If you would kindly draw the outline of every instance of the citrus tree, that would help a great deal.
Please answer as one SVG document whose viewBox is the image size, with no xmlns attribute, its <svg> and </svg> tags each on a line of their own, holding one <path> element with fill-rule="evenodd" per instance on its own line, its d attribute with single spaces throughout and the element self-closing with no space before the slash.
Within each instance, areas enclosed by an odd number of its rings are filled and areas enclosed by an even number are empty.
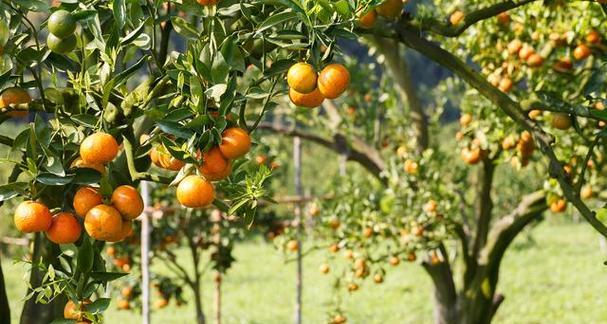
<svg viewBox="0 0 607 324">
<path fill-rule="evenodd" d="M 110 301 L 103 293 L 107 283 L 125 275 L 110 269 L 101 255 L 104 245 L 125 240 L 132 234 L 132 223 L 144 209 L 137 187 L 141 180 L 176 187 L 176 199 L 183 207 L 197 209 L 211 205 L 245 223 L 252 222 L 259 201 L 266 198 L 265 182 L 269 175 L 268 169 L 249 170 L 240 167 L 252 144 L 250 135 L 276 104 L 274 99 L 288 92 L 283 80 L 290 66 L 298 62 L 308 62 L 290 78 L 291 96 L 304 102 L 321 97 L 337 98 L 348 85 L 348 71 L 332 60 L 339 51 L 336 38 L 352 36 L 357 2 L 271 1 L 121 1 L 17 1 L 7 0 L 0 4 L 2 61 L 0 74 L 2 122 L 28 115 L 33 121 L 20 133 L 0 138 L 20 157 L 5 162 L 13 167 L 8 182 L 0 188 L 2 201 L 20 197 L 23 201 L 14 209 L 14 223 L 19 231 L 35 235 L 31 264 L 31 285 L 22 316 L 22 322 L 99 322 Z M 167 175 L 149 169 L 151 162 L 171 173 Z"/>
<path fill-rule="evenodd" d="M 329 263 L 320 266 L 321 273 L 336 272 L 338 286 L 355 292 L 366 277 L 380 284 L 387 270 L 405 260 L 420 263 L 432 279 L 435 290 L 435 319 L 437 323 L 486 323 L 492 320 L 504 298 L 497 290 L 501 259 L 515 237 L 549 210 L 555 213 L 565 212 L 569 203 L 601 234 L 606 235 L 600 202 L 590 199 L 603 192 L 601 147 L 604 103 L 603 40 L 604 6 L 591 0 L 571 4 L 557 1 L 478 1 L 413 3 L 405 8 L 403 2 L 395 0 L 367 9 L 360 19 L 358 32 L 363 35 L 384 66 L 386 81 L 373 81 L 373 71 L 353 62 L 361 73 L 360 81 L 354 76 L 349 95 L 336 105 L 326 101 L 316 119 L 303 118 L 304 129 L 263 125 L 269 131 L 306 139 L 331 149 L 362 166 L 370 176 L 361 176 L 358 168 L 330 188 L 334 198 L 322 203 L 319 232 L 325 237 L 330 256 L 341 250 L 348 261 L 341 269 Z M 407 60 L 395 50 L 400 47 L 414 49 L 426 60 L 434 61 L 455 75 L 437 85 L 427 94 L 439 99 L 435 102 L 424 100 L 410 75 Z M 453 134 L 458 144 L 445 145 L 440 116 L 445 105 L 457 105 L 462 112 L 459 130 Z M 342 323 L 346 318 L 338 306 L 330 311 L 329 322 Z M 404 112 L 395 98 L 408 104 Z M 376 92 L 377 83 L 389 85 Z"/>
</svg>

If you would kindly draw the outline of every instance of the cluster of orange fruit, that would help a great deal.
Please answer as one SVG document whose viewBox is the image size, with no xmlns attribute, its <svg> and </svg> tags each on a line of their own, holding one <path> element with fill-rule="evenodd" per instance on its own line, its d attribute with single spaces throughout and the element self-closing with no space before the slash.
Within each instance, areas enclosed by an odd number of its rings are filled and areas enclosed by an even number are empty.
<svg viewBox="0 0 607 324">
<path fill-rule="evenodd" d="M 360 27 L 365 29 L 369 29 L 374 27 L 377 19 L 377 16 L 381 16 L 389 20 L 397 19 L 400 15 L 407 0 L 386 0 L 379 5 L 375 8 L 371 8 L 367 10 L 360 13 L 358 17 L 358 23 Z"/>
<path fill-rule="evenodd" d="M 70 320 L 74 320 L 77 324 L 92 323 L 88 319 L 84 318 L 84 310 L 87 305 L 91 305 L 92 301 L 88 299 L 85 299 L 76 304 L 73 301 L 69 300 L 66 304 L 64 308 L 64 318 Z"/>
<path fill-rule="evenodd" d="M 252 144 L 250 136 L 246 130 L 238 127 L 233 127 L 225 130 L 222 134 L 222 142 L 217 146 L 213 147 L 206 152 L 202 153 L 202 157 L 203 161 L 198 170 L 201 175 L 190 175 L 181 180 L 177 187 L 176 195 L 178 200 L 183 206 L 191 208 L 199 208 L 206 207 L 214 201 L 215 197 L 215 190 L 212 181 L 218 181 L 226 178 L 231 174 L 232 166 L 232 160 L 242 157 L 249 152 Z M 150 153 L 150 158 L 155 165 L 166 170 L 177 171 L 181 169 L 186 163 L 170 155 L 162 146 L 153 147 Z"/>
<path fill-rule="evenodd" d="M 320 107 L 325 98 L 332 99 L 336 99 L 348 88 L 350 81 L 350 73 L 342 64 L 329 64 L 318 74 L 312 65 L 303 62 L 299 62 L 290 67 L 287 74 L 287 82 L 289 86 L 289 97 L 292 103 L 298 106 L 310 108 Z"/>
</svg>

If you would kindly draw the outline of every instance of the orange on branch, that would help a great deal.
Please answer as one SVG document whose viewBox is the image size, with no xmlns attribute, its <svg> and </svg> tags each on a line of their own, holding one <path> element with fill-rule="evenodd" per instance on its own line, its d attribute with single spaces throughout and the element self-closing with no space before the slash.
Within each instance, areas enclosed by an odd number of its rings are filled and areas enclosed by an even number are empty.
<svg viewBox="0 0 607 324">
<path fill-rule="evenodd" d="M 404 6 L 403 0 L 386 0 L 379 5 L 376 9 L 378 15 L 388 19 L 395 19 L 400 17 L 402 11 Z"/>
<path fill-rule="evenodd" d="M 9 108 L 11 105 L 16 106 L 31 103 L 32 99 L 28 92 L 22 88 L 16 87 L 12 87 L 6 89 L 0 93 L 0 108 Z M 8 112 L 8 115 L 12 117 L 20 117 L 28 115 L 28 110 L 24 110 L 20 107 L 13 107 L 18 110 Z"/>
<path fill-rule="evenodd" d="M 82 231 L 81 226 L 79 222 L 73 214 L 68 212 L 61 212 L 53 216 L 51 225 L 46 232 L 46 234 L 49 240 L 57 244 L 68 244 L 76 242 L 80 237 Z"/>
<path fill-rule="evenodd" d="M 79 157 L 73 161 L 71 165 L 71 168 L 84 168 L 93 169 L 97 171 L 103 175 L 106 173 L 106 167 L 101 163 L 90 163 L 86 162 Z"/>
<path fill-rule="evenodd" d="M 247 131 L 241 128 L 237 127 L 233 127 L 225 130 L 222 135 L 222 141 L 219 147 L 221 152 L 225 158 L 230 159 L 235 159 L 239 158 L 243 156 L 250 150 L 251 146 L 251 140 L 250 136 Z"/>
<path fill-rule="evenodd" d="M 321 71 L 318 80 L 318 88 L 321 94 L 326 98 L 330 99 L 334 99 L 338 97 L 348 88 L 350 81 L 350 73 L 343 65 L 339 64 L 329 64 Z"/>
<path fill-rule="evenodd" d="M 137 218 L 143 212 L 144 208 L 144 203 L 142 198 L 140 194 L 137 189 L 131 186 L 127 185 L 123 185 L 116 188 L 113 192 L 111 198 L 111 202 L 114 207 L 118 210 L 125 220 L 131 220 Z"/>
<path fill-rule="evenodd" d="M 102 132 L 97 132 L 86 137 L 82 142 L 80 146 L 80 156 L 84 162 L 96 164 L 96 163 L 101 164 L 112 161 L 118 155 L 119 145 L 112 135 Z"/>
<path fill-rule="evenodd" d="M 82 187 L 77 190 L 74 196 L 73 203 L 73 207 L 77 215 L 84 217 L 88 211 L 94 207 L 99 205 L 103 203 L 103 198 L 96 188 L 90 187 Z"/>
<path fill-rule="evenodd" d="M 23 233 L 40 232 L 48 230 L 52 223 L 52 216 L 48 207 L 44 203 L 33 201 L 22 201 L 17 207 L 14 214 L 14 222 L 17 229 Z"/>
<path fill-rule="evenodd" d="M 199 176 L 191 175 L 183 179 L 179 184 L 176 191 L 176 195 L 178 200 L 183 206 L 191 208 L 199 208 L 206 207 L 214 201 L 215 197 L 215 191 L 213 186 L 210 182 Z"/>
<path fill-rule="evenodd" d="M 202 165 L 199 170 L 207 180 L 212 181 L 222 180 L 231 174 L 231 162 L 223 156 L 219 147 L 213 147 L 208 151 L 203 153 L 203 160 Z"/>
<path fill-rule="evenodd" d="M 112 241 L 119 236 L 122 230 L 122 217 L 119 211 L 112 206 L 101 204 L 90 209 L 86 214 L 84 224 L 86 232 L 94 239 L 104 241 Z"/>
<path fill-rule="evenodd" d="M 373 28 L 376 22 L 377 16 L 377 12 L 373 9 L 372 9 L 360 14 L 358 19 L 358 23 L 361 28 L 368 29 Z"/>
<path fill-rule="evenodd" d="M 317 85 L 317 74 L 313 66 L 307 63 L 300 62 L 291 66 L 288 71 L 287 76 L 287 82 L 289 87 L 300 93 L 305 94 L 311 93 L 316 89 Z"/>
<path fill-rule="evenodd" d="M 308 108 L 315 108 L 320 106 L 323 102 L 325 98 L 324 97 L 318 88 L 317 88 L 312 92 L 308 94 L 303 94 L 298 92 L 291 88 L 289 91 L 289 97 L 292 103 L 298 106 Z"/>
</svg>

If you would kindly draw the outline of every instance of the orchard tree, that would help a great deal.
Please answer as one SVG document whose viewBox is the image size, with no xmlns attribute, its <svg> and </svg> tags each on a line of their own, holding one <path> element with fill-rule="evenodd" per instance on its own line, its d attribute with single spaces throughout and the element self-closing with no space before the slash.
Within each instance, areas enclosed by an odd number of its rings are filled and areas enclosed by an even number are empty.
<svg viewBox="0 0 607 324">
<path fill-rule="evenodd" d="M 568 3 L 560 1 L 484 1 L 413 3 L 404 10 L 402 1 L 396 0 L 365 8 L 360 18 L 358 32 L 363 35 L 384 66 L 385 72 L 379 93 L 374 92 L 373 72 L 355 62 L 360 79 L 354 73 L 349 95 L 336 104 L 326 100 L 317 118 L 306 117 L 299 120 L 304 129 L 267 124 L 262 127 L 273 132 L 306 139 L 331 149 L 362 166 L 375 180 L 363 177 L 356 171 L 335 183 L 332 191 L 334 198 L 321 205 L 321 232 L 326 238 L 330 253 L 341 251 L 350 262 L 337 275 L 339 284 L 350 292 L 356 291 L 365 277 L 381 284 L 388 268 L 406 260 L 420 263 L 432 279 L 435 291 L 435 322 L 440 323 L 489 323 L 505 297 L 497 291 L 501 259 L 514 238 L 549 209 L 555 213 L 564 212 L 570 203 L 602 235 L 607 234 L 605 225 L 600 219 L 606 212 L 591 198 L 604 191 L 604 182 L 599 175 L 605 162 L 601 152 L 604 121 L 605 82 L 603 65 L 604 5 L 591 1 Z M 452 72 L 456 78 L 445 80 L 429 93 L 440 100 L 425 105 L 408 70 L 407 62 L 397 50 L 403 47 L 414 50 Z M 440 116 L 446 102 L 461 108 L 460 129 L 455 135 L 458 149 L 442 144 Z M 334 323 L 344 323 L 345 316 L 338 307 L 328 317 Z M 319 267 L 322 273 L 334 272 L 330 263 Z M 500 179 L 499 175 L 506 172 L 510 179 Z M 403 102 L 408 104 L 404 112 L 399 107 Z"/>
<path fill-rule="evenodd" d="M 0 138 L 1 142 L 20 154 L 19 159 L 8 161 L 13 167 L 8 183 L 0 188 L 2 201 L 17 198 L 24 199 L 14 211 L 14 223 L 19 231 L 35 235 L 31 261 L 31 281 L 21 321 L 46 323 L 64 316 L 66 322 L 99 322 L 111 300 L 102 297 L 107 283 L 126 274 L 110 270 L 101 255 L 104 245 L 126 240 L 132 233 L 133 223 L 145 207 L 136 187 L 142 180 L 176 187 L 176 198 L 183 207 L 197 209 L 211 205 L 246 224 L 252 222 L 258 203 L 266 198 L 267 169 L 258 171 L 241 168 L 244 157 L 252 145 L 251 134 L 276 104 L 274 99 L 287 93 L 286 72 L 294 63 L 300 63 L 289 78 L 291 96 L 304 101 L 338 97 L 348 85 L 348 70 L 332 61 L 338 52 L 337 37 L 352 37 L 357 2 L 197 0 L 157 1 L 79 1 L 7 0 L 0 3 L 2 60 L 0 75 L 2 123 L 22 115 L 34 120 L 20 133 Z M 170 172 L 168 176 L 149 169 L 151 162 Z M 196 217 L 205 217 L 205 212 L 195 212 Z M 9 318 L 8 311 L 0 316 Z"/>
</svg>

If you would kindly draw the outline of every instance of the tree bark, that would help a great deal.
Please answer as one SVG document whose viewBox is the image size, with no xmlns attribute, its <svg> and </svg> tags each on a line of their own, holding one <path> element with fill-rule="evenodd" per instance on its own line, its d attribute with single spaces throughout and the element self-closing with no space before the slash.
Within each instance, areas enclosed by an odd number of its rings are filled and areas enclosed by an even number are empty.
<svg viewBox="0 0 607 324">
<path fill-rule="evenodd" d="M 194 289 L 192 289 L 194 294 L 195 302 L 196 320 L 198 324 L 205 324 L 206 321 L 202 305 L 202 299 L 200 285 L 199 278 L 196 278 L 195 283 L 195 287 L 191 287 Z"/>
</svg>

